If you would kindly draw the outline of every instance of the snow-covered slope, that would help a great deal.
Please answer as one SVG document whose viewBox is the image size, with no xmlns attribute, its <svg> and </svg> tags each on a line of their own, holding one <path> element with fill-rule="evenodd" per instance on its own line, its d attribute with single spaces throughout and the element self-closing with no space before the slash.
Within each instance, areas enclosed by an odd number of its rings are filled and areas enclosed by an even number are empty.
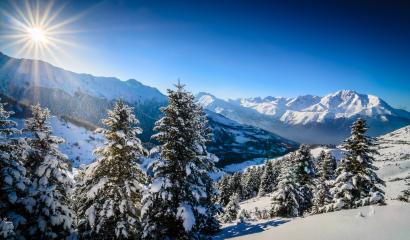
<svg viewBox="0 0 410 240">
<path fill-rule="evenodd" d="M 244 223 L 236 225 L 226 226 L 221 235 L 213 239 L 243 239 L 268 240 L 272 239 L 279 240 L 304 240 L 308 239 L 321 240 L 388 240 L 409 240 L 410 232 L 408 225 L 410 221 L 410 204 L 396 201 L 388 201 L 386 206 L 369 206 L 351 210 L 347 210 L 312 216 L 290 220 L 286 219 L 275 219 L 262 221 L 254 223 Z"/>
<path fill-rule="evenodd" d="M 82 92 L 95 97 L 111 100 L 121 98 L 131 103 L 155 99 L 161 101 L 165 100 L 165 96 L 156 89 L 145 85 L 133 79 L 125 81 L 121 81 L 117 78 L 111 77 L 98 77 L 88 74 L 79 74 L 56 67 L 48 63 L 42 61 L 25 59 L 17 59 L 6 56 L 0 52 L 0 81 L 1 89 L 11 92 L 16 90 L 25 91 L 32 88 L 39 87 L 61 90 L 73 96 L 77 92 Z"/>
<path fill-rule="evenodd" d="M 214 239 L 225 239 L 229 238 L 236 239 L 314 239 L 318 240 L 337 239 L 345 239 L 360 240 L 364 239 L 375 240 L 388 240 L 392 239 L 405 240 L 409 239 L 410 233 L 410 229 L 408 225 L 410 221 L 410 204 L 395 200 L 402 191 L 409 187 L 405 182 L 410 180 L 410 126 L 407 126 L 377 138 L 379 143 L 378 150 L 380 154 L 376 156 L 375 165 L 380 169 L 376 172 L 386 183 L 385 189 L 387 202 L 387 206 L 373 206 L 363 207 L 352 210 L 346 210 L 301 218 L 291 219 L 275 219 L 256 221 L 238 224 L 229 224 L 224 226 L 220 234 Z M 260 210 L 271 208 L 271 196 L 253 198 L 240 203 L 241 208 L 250 212 L 254 211 L 256 206 Z M 343 151 L 337 148 L 322 147 L 318 147 L 311 150 L 312 156 L 317 157 L 321 150 L 330 151 L 335 158 L 340 160 L 343 155 Z"/>
<path fill-rule="evenodd" d="M 257 158 L 266 158 L 278 156 L 285 154 L 293 150 L 297 147 L 296 143 L 290 141 L 258 128 L 237 123 L 218 114 L 207 111 L 209 121 L 210 125 L 213 130 L 213 140 L 208 146 L 208 150 L 217 155 L 219 159 L 217 165 L 221 167 L 234 162 L 238 163 Z M 52 116 L 50 120 L 53 130 L 53 134 L 61 137 L 65 139 L 65 143 L 60 145 L 60 150 L 69 157 L 72 162 L 74 167 L 78 167 L 82 164 L 89 164 L 94 161 L 93 150 L 104 143 L 105 139 L 102 135 L 96 133 L 82 126 L 77 125 L 60 117 Z M 23 128 L 23 120 L 19 118 L 13 118 L 18 124 L 19 128 Z M 149 164 L 146 161 L 145 165 Z"/>
<path fill-rule="evenodd" d="M 104 142 L 104 138 L 103 136 L 85 128 L 76 125 L 60 118 L 52 116 L 50 120 L 51 125 L 53 129 L 53 135 L 59 136 L 64 138 L 65 142 L 59 146 L 60 150 L 67 155 L 72 162 L 74 167 L 78 168 L 82 164 L 89 164 L 94 161 L 93 151 L 96 147 L 101 146 Z M 18 123 L 18 127 L 21 128 L 23 127 L 23 123 L 22 119 L 13 119 Z"/>
<path fill-rule="evenodd" d="M 207 93 L 199 93 L 196 100 L 205 108 L 216 112 L 241 123 L 253 125 L 278 134 L 289 139 L 300 142 L 309 143 L 337 143 L 349 133 L 348 126 L 359 117 L 365 118 L 370 123 L 372 135 L 380 135 L 404 126 L 410 124 L 410 113 L 406 111 L 393 108 L 377 96 L 362 94 L 349 90 L 344 90 L 329 94 L 323 97 L 308 95 L 291 98 L 274 97 L 258 98 L 248 98 L 225 101 Z"/>
</svg>

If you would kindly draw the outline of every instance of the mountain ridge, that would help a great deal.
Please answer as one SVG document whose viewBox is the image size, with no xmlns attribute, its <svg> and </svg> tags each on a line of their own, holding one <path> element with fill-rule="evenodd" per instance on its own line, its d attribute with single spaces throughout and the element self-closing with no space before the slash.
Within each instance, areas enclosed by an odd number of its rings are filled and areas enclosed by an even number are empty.
<svg viewBox="0 0 410 240">
<path fill-rule="evenodd" d="M 410 113 L 401 109 L 396 109 L 387 104 L 384 100 L 376 96 L 368 94 L 362 94 L 352 90 L 340 90 L 322 97 L 311 95 L 306 95 L 290 98 L 268 96 L 264 98 L 259 97 L 253 98 L 243 98 L 232 100 L 224 100 L 203 92 L 197 95 L 197 102 L 205 108 L 219 113 L 229 118 L 244 124 L 249 124 L 267 130 L 294 141 L 315 144 L 325 144 L 329 143 L 336 144 L 348 136 L 349 131 L 349 127 L 353 121 L 360 117 L 364 118 L 368 121 L 371 128 L 371 135 L 376 136 L 399 128 L 406 125 L 410 124 Z"/>
</svg>

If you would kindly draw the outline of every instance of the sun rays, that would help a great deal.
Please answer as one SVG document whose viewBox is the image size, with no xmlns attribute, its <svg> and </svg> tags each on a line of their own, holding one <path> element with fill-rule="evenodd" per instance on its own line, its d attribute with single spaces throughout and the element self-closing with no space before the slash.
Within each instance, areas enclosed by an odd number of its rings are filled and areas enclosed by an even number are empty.
<svg viewBox="0 0 410 240">
<path fill-rule="evenodd" d="M 14 48 L 18 49 L 15 55 L 38 59 L 47 57 L 57 62 L 59 54 L 67 54 L 67 47 L 72 47 L 77 45 L 66 37 L 74 31 L 69 29 L 71 23 L 77 20 L 81 16 L 77 16 L 62 20 L 60 15 L 66 5 L 56 6 L 54 1 L 45 2 L 41 1 L 10 1 L 11 8 L 7 11 L 1 9 L 1 14 L 5 16 L 7 21 L 1 23 L 2 33 L 1 38 L 7 42 L 5 48 Z"/>
</svg>

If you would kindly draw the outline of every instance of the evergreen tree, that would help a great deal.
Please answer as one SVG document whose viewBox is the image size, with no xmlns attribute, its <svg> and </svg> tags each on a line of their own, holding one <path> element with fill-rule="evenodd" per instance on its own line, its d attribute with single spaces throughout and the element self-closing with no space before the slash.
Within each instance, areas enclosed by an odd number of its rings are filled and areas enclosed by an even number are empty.
<svg viewBox="0 0 410 240">
<path fill-rule="evenodd" d="M 302 195 L 301 196 L 301 201 L 299 204 L 299 210 L 301 214 L 302 214 L 310 209 L 312 205 L 313 194 L 314 184 L 313 180 L 315 176 L 314 167 L 311 154 L 310 149 L 307 145 L 302 144 L 296 153 L 292 155 L 292 162 L 294 162 L 294 181 L 297 186 L 299 191 Z"/>
<path fill-rule="evenodd" d="M 228 223 L 228 222 L 232 222 L 236 220 L 238 216 L 239 210 L 240 212 L 239 199 L 239 195 L 236 193 L 234 193 L 230 198 L 230 199 L 224 210 L 224 213 L 222 217 L 223 222 Z"/>
<path fill-rule="evenodd" d="M 243 223 L 251 219 L 251 215 L 246 209 L 242 209 L 238 215 L 238 217 L 237 217 L 240 223 Z"/>
<path fill-rule="evenodd" d="M 143 200 L 142 222 L 144 231 L 143 238 L 148 239 L 197 239 L 210 232 L 217 231 L 210 228 L 220 227 L 215 218 L 217 210 L 212 202 L 216 193 L 208 173 L 214 171 L 214 157 L 206 151 L 205 145 L 210 136 L 203 110 L 194 102 L 194 96 L 184 90 L 184 86 L 178 83 L 176 91 L 168 89 L 168 106 L 160 109 L 164 114 L 163 118 L 157 121 L 155 129 L 158 133 L 153 138 L 162 143 L 160 150 L 161 158 L 152 164 L 153 180 Z"/>
<path fill-rule="evenodd" d="M 283 165 L 280 173 L 278 179 L 279 180 L 277 189 L 273 192 L 272 197 L 272 207 L 270 213 L 271 217 L 296 217 L 301 215 L 301 211 L 300 204 L 302 201 L 303 195 L 298 186 L 295 182 L 295 169 L 291 166 L 292 162 L 288 158 L 284 158 L 285 164 Z"/>
<path fill-rule="evenodd" d="M 50 113 L 47 108 L 43 109 L 38 105 L 32 107 L 32 117 L 25 121 L 25 128 L 22 130 L 31 135 L 26 141 L 31 148 L 25 166 L 32 183 L 30 187 L 30 194 L 34 199 L 36 204 L 33 208 L 29 225 L 30 227 L 27 231 L 33 239 L 62 239 L 72 234 L 73 230 L 73 213 L 69 206 L 70 202 L 69 193 L 73 185 L 69 170 L 70 166 L 69 159 L 58 150 L 58 145 L 64 142 L 63 139 L 52 135 L 52 128 L 49 123 Z"/>
<path fill-rule="evenodd" d="M 317 182 L 314 195 L 313 202 L 313 206 L 312 213 L 320 213 L 326 211 L 323 207 L 331 203 L 332 201 L 332 195 L 330 191 L 331 183 L 334 178 L 334 173 L 336 165 L 336 161 L 334 157 L 329 153 L 331 152 L 326 153 L 322 150 L 318 158 L 317 176 L 318 176 Z"/>
<path fill-rule="evenodd" d="M 277 184 L 277 180 L 278 176 L 279 173 L 277 169 L 274 165 L 273 161 L 268 161 L 265 165 L 263 173 L 261 177 L 261 181 L 258 194 L 259 196 L 263 196 L 269 193 L 273 192 L 274 189 Z"/>
<path fill-rule="evenodd" d="M 230 186 L 230 180 L 231 176 L 227 174 L 224 174 L 218 182 L 218 188 L 219 192 L 218 203 L 222 205 L 221 206 L 225 207 L 228 203 L 231 195 L 232 195 L 232 190 Z"/>
<path fill-rule="evenodd" d="M 219 194 L 213 179 L 208 175 L 218 170 L 215 166 L 215 162 L 219 161 L 216 155 L 208 152 L 206 146 L 212 139 L 212 130 L 209 126 L 208 120 L 203 109 L 200 105 L 194 104 L 192 110 L 195 114 L 194 125 L 197 132 L 196 141 L 196 150 L 197 158 L 194 159 L 194 165 L 192 168 L 196 168 L 195 175 L 190 175 L 190 177 L 195 190 L 198 186 L 205 186 L 205 196 L 199 197 L 199 206 L 195 209 L 198 209 L 198 215 L 196 218 L 196 224 L 195 229 L 199 231 L 199 234 L 205 236 L 212 235 L 219 231 L 220 227 L 220 224 L 216 216 L 222 212 L 222 207 L 216 203 Z"/>
<path fill-rule="evenodd" d="M 250 167 L 252 168 L 248 168 L 246 172 L 242 175 L 242 185 L 243 189 L 242 196 L 242 200 L 250 199 L 250 198 L 254 197 L 258 194 L 259 190 L 260 181 L 261 181 L 260 171 L 258 167 Z"/>
<path fill-rule="evenodd" d="M 107 140 L 104 145 L 93 152 L 98 156 L 97 160 L 83 171 L 78 178 L 79 182 L 76 191 L 76 197 L 75 204 L 79 221 L 79 234 L 82 239 L 135 239 L 141 237 L 140 215 L 143 184 L 145 184 L 146 178 L 139 166 L 141 162 L 141 158 L 148 154 L 137 135 L 141 134 L 142 130 L 136 126 L 139 122 L 133 113 L 133 108 L 129 107 L 122 100 L 118 100 L 112 110 L 108 111 L 108 118 L 104 119 L 103 122 L 107 129 L 97 129 L 97 132 L 102 133 Z"/>
<path fill-rule="evenodd" d="M 374 139 L 365 135 L 368 129 L 365 120 L 359 118 L 358 120 L 354 122 L 351 128 L 351 136 L 345 141 L 343 146 L 346 151 L 346 154 L 336 171 L 337 176 L 332 191 L 334 202 L 328 209 L 331 210 L 347 209 L 370 204 L 384 204 L 384 192 L 378 185 L 384 185 L 384 181 L 380 179 L 374 171 L 378 169 L 373 164 L 374 159 L 373 155 L 378 154 L 374 147 L 375 145 Z"/>
<path fill-rule="evenodd" d="M 0 217 L 0 237 L 3 239 L 15 239 L 16 237 L 14 230 L 14 227 L 12 222 L 7 220 L 8 219 L 1 219 Z"/>
<path fill-rule="evenodd" d="M 243 191 L 244 186 L 243 188 L 242 182 L 243 174 L 239 172 L 235 172 L 230 178 L 230 182 L 229 184 L 231 191 L 231 193 L 237 193 L 240 201 L 241 199 L 242 201 Z"/>
<path fill-rule="evenodd" d="M 30 181 L 26 176 L 26 170 L 23 163 L 27 154 L 28 147 L 23 138 L 16 138 L 21 132 L 13 127 L 17 126 L 16 122 L 9 120 L 9 118 L 13 112 L 7 111 L 4 108 L 4 104 L 0 102 L 0 179 L 1 183 L 0 192 L 0 219 L 6 219 L 10 220 L 10 224 L 2 220 L 4 226 L 7 230 L 11 225 L 14 238 L 20 238 L 23 236 L 30 210 L 32 210 L 33 200 L 28 195 L 28 189 L 30 185 Z"/>
</svg>

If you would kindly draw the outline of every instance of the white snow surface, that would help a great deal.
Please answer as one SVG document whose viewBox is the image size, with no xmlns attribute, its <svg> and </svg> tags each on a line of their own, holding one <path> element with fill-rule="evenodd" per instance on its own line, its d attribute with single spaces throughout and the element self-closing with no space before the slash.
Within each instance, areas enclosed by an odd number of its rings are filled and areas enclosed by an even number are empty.
<svg viewBox="0 0 410 240">
<path fill-rule="evenodd" d="M 104 141 L 104 137 L 100 134 L 94 132 L 85 128 L 76 125 L 57 117 L 53 116 L 49 119 L 53 130 L 53 135 L 61 137 L 66 141 L 59 145 L 59 149 L 73 162 L 73 166 L 77 168 L 82 164 L 88 165 L 94 161 L 93 150 L 103 145 Z M 12 119 L 17 122 L 19 129 L 23 127 L 22 119 Z"/>
<path fill-rule="evenodd" d="M 192 228 L 195 223 L 195 218 L 191 205 L 187 204 L 184 203 L 179 206 L 177 210 L 177 217 L 180 217 L 183 221 L 183 225 L 186 232 L 192 231 L 191 230 Z"/>
<path fill-rule="evenodd" d="M 368 206 L 350 210 L 345 210 L 300 218 L 290 219 L 274 219 L 251 221 L 236 224 L 225 224 L 220 233 L 213 239 L 264 239 L 287 240 L 306 239 L 325 240 L 329 239 L 342 240 L 386 240 L 405 240 L 410 239 L 410 204 L 395 200 L 400 193 L 407 188 L 404 178 L 410 177 L 410 125 L 378 138 L 380 155 L 376 156 L 375 164 L 379 169 L 376 173 L 386 182 L 385 193 L 387 205 L 383 206 Z M 260 210 L 271 210 L 271 195 L 262 197 L 257 197 L 241 202 L 240 207 L 251 213 L 255 211 L 255 206 Z M 322 150 L 331 152 L 338 161 L 343 155 L 343 151 L 337 148 L 319 147 L 311 150 L 312 156 L 317 157 Z"/>
<path fill-rule="evenodd" d="M 269 240 L 273 239 L 278 240 L 304 240 L 309 239 L 322 240 L 347 240 L 405 240 L 409 239 L 410 233 L 410 229 L 408 225 L 410 221 L 410 204 L 397 201 L 388 201 L 386 206 L 369 206 L 351 210 L 346 210 L 301 218 L 291 219 L 273 219 L 260 221 L 252 223 L 240 223 L 236 225 L 226 225 L 220 236 L 213 239 L 246 239 Z"/>
</svg>

